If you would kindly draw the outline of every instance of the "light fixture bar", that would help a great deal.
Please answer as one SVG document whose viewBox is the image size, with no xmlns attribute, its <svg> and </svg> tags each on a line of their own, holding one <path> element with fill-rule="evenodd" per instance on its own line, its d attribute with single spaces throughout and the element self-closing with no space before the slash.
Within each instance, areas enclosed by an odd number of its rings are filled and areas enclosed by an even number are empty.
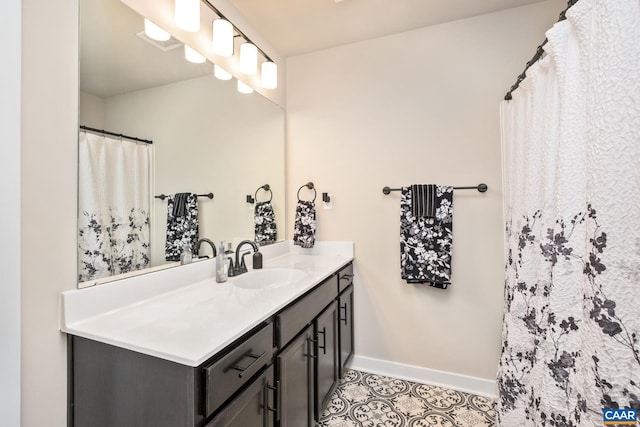
<svg viewBox="0 0 640 427">
<path fill-rule="evenodd" d="M 201 0 L 204 4 L 212 10 L 218 17 L 227 21 L 231 24 L 234 30 L 243 38 L 249 43 L 253 44 L 257 49 L 260 54 L 269 62 L 274 62 L 267 54 L 248 37 L 239 29 L 224 15 L 214 6 L 207 0 Z"/>
</svg>

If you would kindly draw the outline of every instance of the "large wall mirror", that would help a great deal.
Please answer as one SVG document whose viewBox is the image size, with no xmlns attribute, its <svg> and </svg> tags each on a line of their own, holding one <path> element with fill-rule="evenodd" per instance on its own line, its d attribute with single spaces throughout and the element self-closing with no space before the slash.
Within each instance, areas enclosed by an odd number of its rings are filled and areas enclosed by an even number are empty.
<svg viewBox="0 0 640 427">
<path fill-rule="evenodd" d="M 154 44 L 138 34 L 144 31 L 144 19 L 118 0 L 83 0 L 80 5 L 80 125 L 152 141 L 150 147 L 143 143 L 134 144 L 134 151 L 144 151 L 142 163 L 146 164 L 149 194 L 141 197 L 148 199 L 149 242 L 139 242 L 137 237 L 125 236 L 118 244 L 123 248 L 138 244 L 150 246 L 146 268 L 179 264 L 167 260 L 165 249 L 168 215 L 168 200 L 155 197 L 183 193 L 204 194 L 213 193 L 213 198 L 197 197 L 198 238 L 210 238 L 218 245 L 223 240 L 233 244 L 245 239 L 254 240 L 254 205 L 247 202 L 247 195 L 256 196 L 259 202 L 271 198 L 279 240 L 284 234 L 284 111 L 258 93 L 242 94 L 237 91 L 235 81 L 218 80 L 213 76 L 213 63 L 195 64 L 185 61 L 183 45 L 172 39 L 166 43 Z M 118 193 L 115 198 L 140 197 L 135 187 L 144 177 L 137 176 L 130 163 L 116 163 L 124 174 L 118 185 L 109 182 L 88 186 L 86 163 L 101 166 L 103 158 L 86 154 L 82 146 L 83 138 L 108 138 L 98 132 L 80 130 L 79 189 L 82 195 L 99 200 L 107 191 Z M 83 253 L 100 260 L 98 244 L 83 238 L 81 234 L 97 234 L 110 224 L 97 224 L 88 209 L 79 210 L 79 287 L 96 284 L 95 278 L 86 282 L 81 272 L 87 263 Z M 146 222 L 129 215 L 125 222 Z M 271 194 L 257 189 L 269 183 Z M 112 136 L 111 140 L 132 141 Z M 141 162 L 138 152 L 135 161 Z M 107 174 L 106 182 L 113 177 Z"/>
</svg>

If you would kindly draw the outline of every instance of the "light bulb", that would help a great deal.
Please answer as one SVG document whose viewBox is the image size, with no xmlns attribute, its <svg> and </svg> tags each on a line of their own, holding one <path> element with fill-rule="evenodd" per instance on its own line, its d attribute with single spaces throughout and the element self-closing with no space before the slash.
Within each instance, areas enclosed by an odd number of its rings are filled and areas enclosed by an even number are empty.
<svg viewBox="0 0 640 427">
<path fill-rule="evenodd" d="M 239 92 L 245 94 L 249 94 L 253 92 L 253 89 L 249 86 L 242 82 L 243 81 L 238 80 L 237 83 L 237 88 Z"/>
<path fill-rule="evenodd" d="M 276 63 L 270 61 L 262 62 L 261 71 L 261 84 L 263 88 L 268 89 L 277 89 L 277 67 Z"/>
<path fill-rule="evenodd" d="M 202 55 L 190 47 L 184 44 L 185 59 L 190 62 L 195 63 L 204 63 L 207 59 Z"/>
<path fill-rule="evenodd" d="M 174 20 L 179 29 L 190 32 L 197 32 L 200 28 L 200 0 L 175 0 Z"/>
<path fill-rule="evenodd" d="M 258 60 L 257 47 L 251 43 L 247 42 L 240 45 L 240 71 L 248 75 L 253 75 L 257 73 L 257 64 Z"/>
<path fill-rule="evenodd" d="M 145 17 L 144 24 L 145 32 L 146 36 L 154 40 L 161 41 L 166 41 L 170 39 L 170 34 L 146 18 Z"/>
<path fill-rule="evenodd" d="M 222 80 L 230 80 L 233 76 L 228 72 L 216 64 L 214 64 L 214 76 L 219 79 Z"/>
<path fill-rule="evenodd" d="M 214 52 L 220 56 L 228 57 L 233 55 L 234 45 L 234 32 L 232 24 L 230 22 L 223 19 L 217 19 L 213 21 L 212 28 L 213 40 L 212 40 Z"/>
</svg>

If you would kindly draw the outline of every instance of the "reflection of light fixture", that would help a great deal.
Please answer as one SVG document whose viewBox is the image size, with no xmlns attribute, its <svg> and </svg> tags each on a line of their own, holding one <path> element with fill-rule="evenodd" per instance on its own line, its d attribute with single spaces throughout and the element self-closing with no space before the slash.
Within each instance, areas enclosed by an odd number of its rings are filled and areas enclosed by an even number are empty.
<svg viewBox="0 0 640 427">
<path fill-rule="evenodd" d="M 234 55 L 234 37 L 240 37 L 245 41 L 240 45 L 239 64 L 239 70 L 246 75 L 257 75 L 258 69 L 258 54 L 262 55 L 264 59 L 261 72 L 261 86 L 266 89 L 277 89 L 277 64 L 261 49 L 257 46 L 213 5 L 209 0 L 175 0 L 175 14 L 174 19 L 178 27 L 186 31 L 199 32 L 200 10 L 200 1 L 215 13 L 217 17 L 212 24 L 212 47 L 215 54 L 222 57 L 229 57 Z M 230 79 L 229 73 L 216 66 L 213 70 L 217 78 L 224 79 Z M 251 93 L 254 89 L 239 80 L 237 89 L 243 93 Z M 198 53 L 199 62 L 203 61 Z"/>
<path fill-rule="evenodd" d="M 240 45 L 240 71 L 245 74 L 249 75 L 253 75 L 257 73 L 257 64 L 258 60 L 257 53 L 257 47 L 253 44 L 249 42 L 245 42 Z"/>
<path fill-rule="evenodd" d="M 261 84 L 263 88 L 268 89 L 277 89 L 277 65 L 273 62 L 267 61 L 262 63 L 261 70 Z"/>
<path fill-rule="evenodd" d="M 175 0 L 174 20 L 179 29 L 190 32 L 196 32 L 200 30 L 200 0 Z"/>
<path fill-rule="evenodd" d="M 220 56 L 232 56 L 234 48 L 234 36 L 233 25 L 228 21 L 224 19 L 215 19 L 212 24 L 213 42 L 213 49 L 216 54 Z"/>
<path fill-rule="evenodd" d="M 214 76 L 219 79 L 222 80 L 230 80 L 233 76 L 228 72 L 216 64 L 214 64 Z"/>
<path fill-rule="evenodd" d="M 205 57 L 190 47 L 184 44 L 185 59 L 190 62 L 195 63 L 204 63 L 206 59 Z"/>
<path fill-rule="evenodd" d="M 253 92 L 253 90 L 251 87 L 239 80 L 237 82 L 237 88 L 239 92 L 245 94 L 249 94 Z"/>
<path fill-rule="evenodd" d="M 164 30 L 146 18 L 145 17 L 144 22 L 145 34 L 150 38 L 154 40 L 161 41 L 166 41 L 170 39 L 170 33 Z"/>
</svg>

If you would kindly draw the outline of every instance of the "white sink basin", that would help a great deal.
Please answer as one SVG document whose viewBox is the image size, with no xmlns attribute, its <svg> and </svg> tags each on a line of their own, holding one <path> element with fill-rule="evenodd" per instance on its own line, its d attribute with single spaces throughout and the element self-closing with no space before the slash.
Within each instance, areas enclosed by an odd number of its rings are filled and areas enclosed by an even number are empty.
<svg viewBox="0 0 640 427">
<path fill-rule="evenodd" d="M 295 269 L 281 268 L 273 268 L 271 269 L 264 269 L 254 270 L 236 277 L 230 278 L 229 281 L 234 285 L 241 288 L 250 289 L 267 289 L 276 288 L 292 284 L 307 276 L 303 271 Z"/>
</svg>

